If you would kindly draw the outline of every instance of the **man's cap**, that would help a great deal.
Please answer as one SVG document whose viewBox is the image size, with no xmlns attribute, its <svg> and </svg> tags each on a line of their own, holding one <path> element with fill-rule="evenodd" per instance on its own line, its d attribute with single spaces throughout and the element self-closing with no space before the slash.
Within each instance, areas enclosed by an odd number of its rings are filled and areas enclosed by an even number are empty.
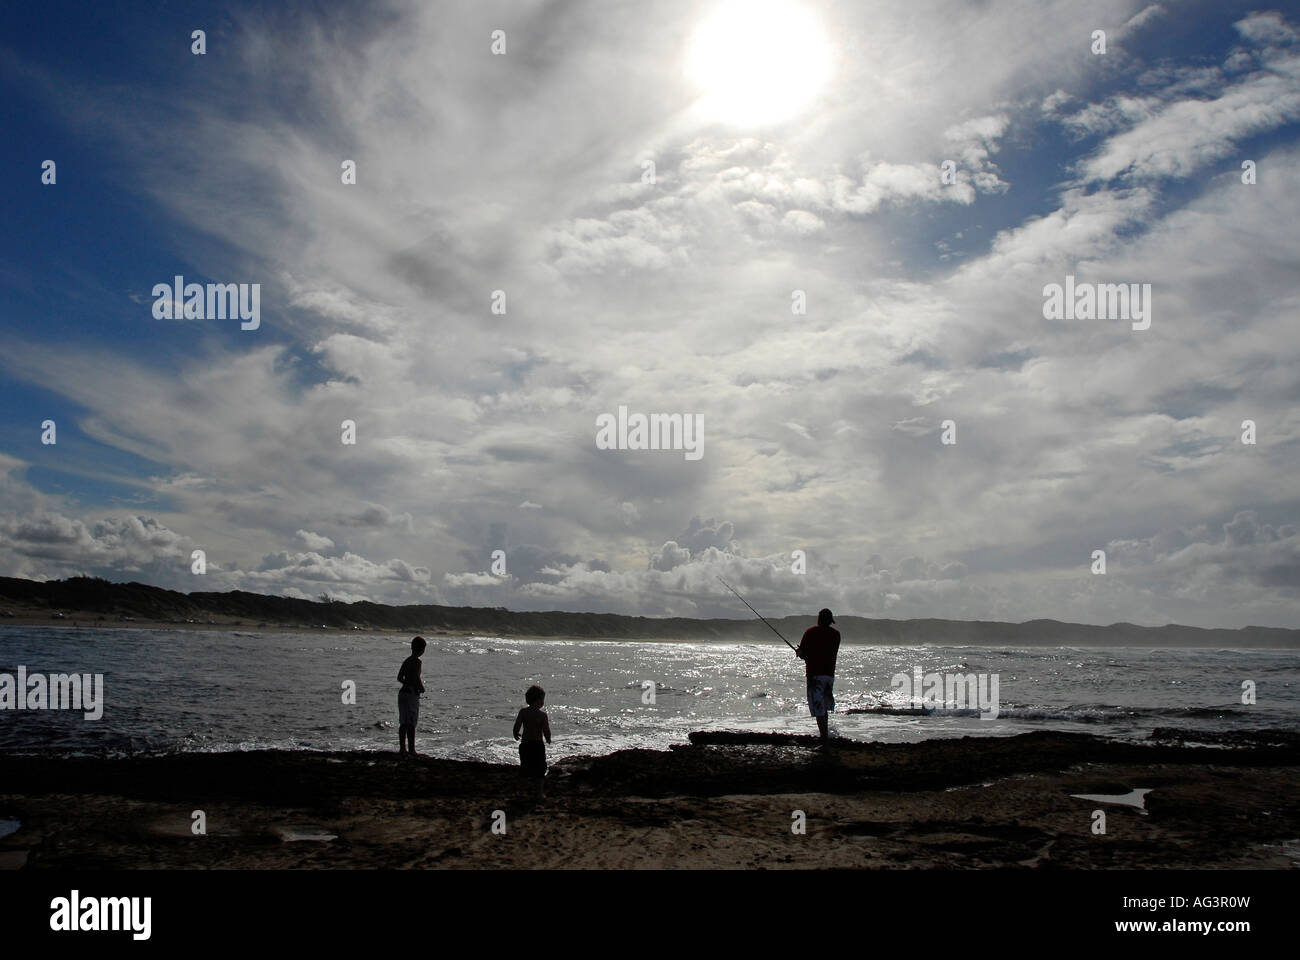
<svg viewBox="0 0 1300 960">
<path fill-rule="evenodd" d="M 824 608 L 819 611 L 818 620 L 819 624 L 824 625 L 835 623 L 832 612 L 829 608 Z"/>
</svg>

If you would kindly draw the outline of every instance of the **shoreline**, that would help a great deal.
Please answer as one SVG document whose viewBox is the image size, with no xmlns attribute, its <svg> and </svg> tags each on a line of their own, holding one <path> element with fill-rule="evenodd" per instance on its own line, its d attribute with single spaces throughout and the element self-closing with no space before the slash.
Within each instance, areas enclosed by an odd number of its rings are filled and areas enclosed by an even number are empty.
<svg viewBox="0 0 1300 960">
<path fill-rule="evenodd" d="M 1169 729 L 1160 743 L 1131 743 L 1089 735 L 1042 731 L 1009 737 L 948 739 L 899 744 L 842 741 L 827 751 L 810 749 L 811 737 L 702 731 L 667 751 L 633 750 L 554 761 L 544 804 L 526 800 L 515 765 L 422 757 L 402 762 L 394 752 L 271 751 L 179 754 L 112 759 L 6 756 L 0 818 L 22 826 L 0 839 L 0 867 L 37 869 L 192 868 L 752 868 L 756 867 L 1133 869 L 1156 868 L 1293 868 L 1300 863 L 1300 734 L 1285 730 L 1226 735 L 1221 746 L 1188 746 L 1206 735 Z M 192 814 L 204 810 L 207 835 L 192 834 Z M 1140 809 L 1123 801 L 1136 790 L 1147 790 Z M 1093 833 L 1097 810 L 1105 811 L 1106 834 Z M 806 832 L 791 831 L 801 810 Z M 490 829 L 503 816 L 506 834 Z"/>
<path fill-rule="evenodd" d="M 70 614 L 65 620 L 47 617 L 15 616 L 0 619 L 0 628 L 7 626 L 70 629 L 127 629 L 161 631 L 191 631 L 195 632 L 234 631 L 306 635 L 390 636 L 408 638 L 419 634 L 431 638 L 464 639 L 474 638 L 507 640 L 600 643 L 645 643 L 761 645 L 781 646 L 781 641 L 761 636 L 739 638 L 663 636 L 603 637 L 551 634 L 502 633 L 498 634 L 436 628 L 401 630 L 377 627 L 342 628 L 325 625 L 295 624 L 251 624 L 245 621 L 194 622 L 95 620 L 90 613 L 79 619 Z M 1181 646 L 1083 642 L 1076 640 L 1070 643 L 1052 644 L 1027 644 L 1010 641 L 998 644 L 918 641 L 900 645 L 906 647 L 999 648 L 1020 650 L 1071 649 L 1106 650 L 1116 648 L 1165 651 L 1176 650 L 1275 652 L 1288 648 L 1265 645 L 1241 645 L 1237 646 L 1195 645 Z M 849 638 L 842 641 L 847 646 L 900 646 L 895 639 Z"/>
<path fill-rule="evenodd" d="M 226 620 L 210 622 L 177 622 L 153 620 L 98 620 L 98 614 L 84 613 L 57 618 L 22 615 L 0 618 L 0 627 L 15 626 L 69 629 L 127 629 L 165 631 L 193 631 L 197 632 L 228 631 L 317 635 L 330 634 L 353 636 L 391 636 L 408 638 L 417 635 L 455 639 L 481 638 L 486 639 L 604 643 L 732 643 L 737 644 L 768 643 L 767 639 L 721 639 L 714 637 L 598 637 L 552 634 L 544 635 L 520 633 L 496 634 L 428 627 L 400 630 L 381 627 L 344 628 L 326 625 L 269 623 L 250 623 L 246 621 Z M 870 641 L 856 641 L 865 645 Z"/>
</svg>

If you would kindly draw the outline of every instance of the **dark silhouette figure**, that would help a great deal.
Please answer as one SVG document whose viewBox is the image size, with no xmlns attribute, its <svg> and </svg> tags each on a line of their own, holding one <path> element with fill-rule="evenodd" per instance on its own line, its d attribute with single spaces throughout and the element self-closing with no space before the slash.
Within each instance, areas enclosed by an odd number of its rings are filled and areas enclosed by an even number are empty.
<svg viewBox="0 0 1300 960">
<path fill-rule="evenodd" d="M 399 756 L 415 756 L 415 729 L 418 719 L 420 703 L 419 696 L 426 691 L 422 679 L 422 662 L 420 658 L 427 646 L 425 639 L 419 635 L 411 640 L 412 655 L 403 661 L 397 677 L 402 686 L 398 696 L 399 720 Z M 409 739 L 409 752 L 407 745 Z"/>
<path fill-rule="evenodd" d="M 819 612 L 817 625 L 809 628 L 804 633 L 799 646 L 795 651 L 796 656 L 805 661 L 807 696 L 810 714 L 816 719 L 823 745 L 829 743 L 828 713 L 834 711 L 833 684 L 837 655 L 841 640 L 840 632 L 831 626 L 835 622 L 831 610 L 824 608 Z"/>
<path fill-rule="evenodd" d="M 542 710 L 545 700 L 545 692 L 540 686 L 534 685 L 526 690 L 525 698 L 527 705 L 520 710 L 515 721 L 513 731 L 514 738 L 520 743 L 521 776 L 536 781 L 536 796 L 538 800 L 544 799 L 544 778 L 547 772 L 546 747 L 552 740 L 547 714 Z"/>
</svg>

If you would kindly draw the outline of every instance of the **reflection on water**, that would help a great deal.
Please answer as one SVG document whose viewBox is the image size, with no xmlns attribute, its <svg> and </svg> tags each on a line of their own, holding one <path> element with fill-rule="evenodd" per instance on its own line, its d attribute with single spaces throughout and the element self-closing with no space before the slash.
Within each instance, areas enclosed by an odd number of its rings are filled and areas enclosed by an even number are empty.
<svg viewBox="0 0 1300 960">
<path fill-rule="evenodd" d="M 151 751 L 158 750 L 242 750 L 262 748 L 396 750 L 397 669 L 409 650 L 408 636 L 115 629 L 0 627 L 0 671 L 104 673 L 105 716 L 95 723 L 66 711 L 0 711 L 0 749 Z M 1300 718 L 1300 667 L 1286 651 L 1158 650 L 1118 648 L 885 647 L 847 644 L 840 649 L 832 730 L 857 739 L 893 742 L 970 735 L 1007 735 L 1040 728 L 1144 737 L 1157 725 L 1209 731 L 1295 725 Z M 542 684 L 556 740 L 550 755 L 599 754 L 626 747 L 665 748 L 701 728 L 814 733 L 804 700 L 802 665 L 781 642 L 705 643 L 430 637 L 423 664 L 426 688 L 417 733 L 420 752 L 456 758 L 518 762 L 510 728 L 529 684 Z M 925 671 L 999 674 L 1000 706 L 998 719 L 951 715 L 895 716 L 841 711 L 904 703 L 889 681 L 919 665 Z M 1258 706 L 1239 704 L 1242 677 L 1257 681 Z M 356 705 L 343 703 L 345 682 L 356 682 Z M 648 703 L 647 680 L 655 683 L 653 703 Z"/>
</svg>

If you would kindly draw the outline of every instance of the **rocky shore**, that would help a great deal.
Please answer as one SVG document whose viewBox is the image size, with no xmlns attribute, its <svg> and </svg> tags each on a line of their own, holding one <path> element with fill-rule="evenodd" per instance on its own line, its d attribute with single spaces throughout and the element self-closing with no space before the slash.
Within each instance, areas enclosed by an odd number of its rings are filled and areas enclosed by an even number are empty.
<svg viewBox="0 0 1300 960">
<path fill-rule="evenodd" d="M 888 745 L 842 741 L 823 751 L 810 738 L 708 731 L 692 735 L 692 743 L 666 751 L 633 750 L 554 762 L 544 803 L 526 800 L 513 766 L 377 753 L 249 752 L 111 758 L 6 755 L 0 793 L 1 867 L 30 869 L 195 868 L 934 868 L 1133 869 L 1156 868 L 1292 868 L 1300 861 L 1300 735 L 1285 730 L 1233 735 L 1216 743 L 1167 729 L 1145 744 L 1053 732 Z M 1105 813 L 1105 833 L 1095 832 L 1098 809 Z M 193 832 L 200 810 L 206 833 Z"/>
</svg>

